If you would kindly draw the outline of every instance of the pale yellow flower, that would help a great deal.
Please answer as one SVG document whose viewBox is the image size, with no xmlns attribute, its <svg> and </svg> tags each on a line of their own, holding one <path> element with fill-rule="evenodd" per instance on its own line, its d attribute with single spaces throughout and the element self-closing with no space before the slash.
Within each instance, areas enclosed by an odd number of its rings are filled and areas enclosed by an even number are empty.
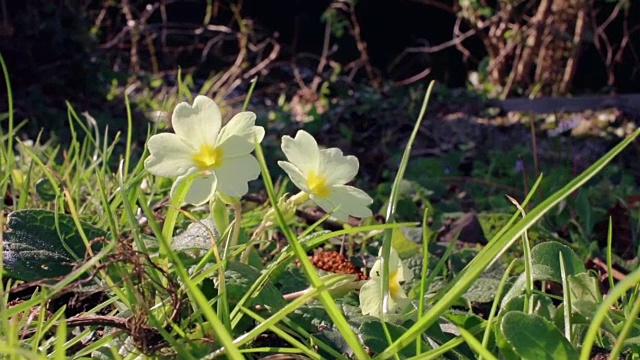
<svg viewBox="0 0 640 360">
<path fill-rule="evenodd" d="M 392 248 L 389 260 L 389 292 L 388 313 L 384 320 L 390 320 L 396 315 L 402 313 L 411 301 L 406 295 L 401 285 L 406 281 L 410 281 L 413 277 L 412 271 L 403 265 L 396 250 Z M 360 307 L 364 315 L 370 315 L 383 319 L 382 312 L 382 303 L 383 299 L 382 284 L 382 249 L 380 249 L 379 258 L 374 264 L 370 274 L 370 279 L 361 287 L 359 296 L 360 302 Z"/>
<path fill-rule="evenodd" d="M 278 163 L 285 171 L 296 186 L 305 193 L 319 206 L 327 212 L 333 212 L 333 216 L 342 221 L 347 221 L 349 215 L 362 218 L 371 216 L 372 212 L 368 207 L 373 201 L 369 195 L 360 189 L 345 184 L 352 180 L 358 172 L 359 164 L 358 159 L 354 156 L 345 156 L 338 148 L 319 149 L 317 142 L 311 135 L 300 129 L 294 138 L 285 135 L 282 140 L 282 149 L 289 161 L 279 161 Z"/>
<path fill-rule="evenodd" d="M 166 177 L 177 177 L 172 189 L 173 195 L 178 184 L 191 174 L 200 173 L 189 189 L 185 201 L 187 203 L 197 205 L 205 203 L 213 197 L 216 191 L 227 196 L 238 197 L 248 193 L 248 182 L 257 178 L 260 172 L 259 164 L 251 153 L 255 147 L 255 141 L 260 142 L 264 136 L 264 128 L 255 125 L 256 115 L 251 112 L 239 112 L 223 128 L 220 110 L 214 101 L 204 96 L 197 96 L 192 106 L 185 102 L 178 104 L 173 112 L 172 123 L 175 134 L 163 133 L 152 136 L 147 143 L 150 155 L 144 162 L 145 168 L 154 175 Z"/>
</svg>

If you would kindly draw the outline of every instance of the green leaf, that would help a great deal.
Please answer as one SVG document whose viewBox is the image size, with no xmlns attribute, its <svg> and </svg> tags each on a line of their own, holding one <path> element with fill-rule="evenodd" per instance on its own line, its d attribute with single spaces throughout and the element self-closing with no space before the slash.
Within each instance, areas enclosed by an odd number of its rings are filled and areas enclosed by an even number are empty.
<svg viewBox="0 0 640 360">
<path fill-rule="evenodd" d="M 227 297 L 230 304 L 235 305 L 258 279 L 260 275 L 259 271 L 253 267 L 237 261 L 230 261 L 227 265 L 225 273 L 225 284 L 227 292 Z M 257 296 L 251 298 L 245 306 L 260 305 L 268 309 L 278 310 L 285 306 L 286 302 L 280 292 L 271 283 L 267 283 L 260 291 Z"/>
<path fill-rule="evenodd" d="M 345 341 L 338 328 L 328 314 L 322 303 L 318 301 L 313 302 L 304 304 L 288 315 L 288 318 L 298 326 L 302 327 L 306 331 L 312 334 L 317 334 L 321 339 L 325 339 L 334 348 L 345 354 L 353 355 L 353 351 Z M 350 327 L 354 329 L 360 339 L 362 336 L 362 331 L 361 324 L 368 320 L 375 321 L 379 321 L 375 318 L 370 316 L 363 316 L 359 307 L 343 303 L 341 299 L 337 299 L 336 303 L 349 322 Z M 321 358 L 328 358 L 326 355 Z"/>
<path fill-rule="evenodd" d="M 590 234 L 593 227 L 592 205 L 590 203 L 585 190 L 581 190 L 578 194 L 575 200 L 575 209 L 579 219 L 582 228 L 586 234 Z"/>
<path fill-rule="evenodd" d="M 4 270 L 9 277 L 26 281 L 36 281 L 46 278 L 63 276 L 69 273 L 77 259 L 82 259 L 86 251 L 86 247 L 71 216 L 64 214 L 58 214 L 45 210 L 33 210 L 29 209 L 12 212 L 9 216 L 3 236 L 3 254 Z M 105 236 L 106 232 L 87 223 L 81 222 L 82 229 L 89 241 L 95 238 Z M 93 250 L 97 250 L 100 245 L 98 242 Z M 56 215 L 58 222 L 56 227 Z"/>
<path fill-rule="evenodd" d="M 579 301 L 590 302 L 598 305 L 602 300 L 597 279 L 588 273 L 585 272 L 574 275 L 568 277 L 569 287 L 571 293 L 571 297 L 575 301 Z"/>
<path fill-rule="evenodd" d="M 565 260 L 565 264 L 567 275 L 575 275 L 586 271 L 583 263 L 570 247 L 557 242 L 546 242 L 537 245 L 531 250 L 532 264 L 531 272 L 534 281 L 539 281 L 543 280 L 561 283 L 560 263 L 558 254 L 561 252 Z M 502 301 L 503 306 L 514 297 L 522 293 L 526 286 L 526 276 L 523 272 L 518 278 L 514 284 L 505 296 Z"/>
<path fill-rule="evenodd" d="M 501 359 L 510 360 L 520 360 L 520 356 L 517 355 L 510 344 L 506 339 L 503 334 L 501 330 L 498 326 L 493 326 L 493 330 L 495 337 L 496 345 L 500 352 Z"/>
<path fill-rule="evenodd" d="M 514 214 L 509 227 L 505 227 L 505 231 L 497 233 L 465 269 L 457 275 L 434 297 L 433 304 L 429 311 L 412 326 L 398 339 L 388 346 L 385 351 L 377 355 L 375 360 L 390 358 L 401 349 L 410 344 L 427 329 L 439 320 L 441 315 L 446 312 L 482 273 L 491 264 L 498 258 L 530 228 L 554 207 L 564 200 L 600 171 L 617 155 L 640 135 L 640 129 L 637 129 L 581 174 L 575 177 L 558 191 L 548 196 L 521 219 L 516 221 L 520 214 Z M 521 204 L 525 208 L 532 196 L 531 192 Z M 595 330 L 589 331 L 590 341 L 595 337 Z M 540 181 L 536 181 L 531 189 L 536 189 Z M 629 286 L 625 282 L 623 286 Z"/>
<path fill-rule="evenodd" d="M 403 259 L 411 257 L 418 253 L 420 253 L 423 247 L 417 244 L 422 241 L 422 230 L 419 228 L 412 229 L 410 228 L 394 228 L 392 231 L 392 247 L 397 251 L 400 258 Z M 408 238 L 410 236 L 415 239 L 413 241 Z M 419 238 L 419 242 L 414 241 L 418 238 Z"/>
<path fill-rule="evenodd" d="M 501 330 L 505 338 L 513 348 L 514 351 L 524 359 L 540 360 L 545 359 L 551 360 L 560 359 L 578 359 L 578 354 L 576 350 L 563 335 L 554 324 L 537 315 L 529 315 L 519 311 L 512 311 L 504 315 L 501 324 Z"/>
<path fill-rule="evenodd" d="M 472 303 L 487 303 L 492 302 L 495 298 L 497 289 L 501 280 L 486 278 L 481 277 L 476 280 L 468 289 L 463 296 L 464 299 Z"/>
<path fill-rule="evenodd" d="M 42 178 L 36 182 L 35 188 L 36 192 L 40 198 L 44 201 L 49 202 L 55 200 L 56 196 L 56 190 L 51 182 L 48 178 Z"/>
<path fill-rule="evenodd" d="M 556 308 L 550 298 L 542 294 L 533 293 L 530 300 L 533 304 L 533 314 L 540 316 L 551 321 L 554 317 L 556 312 Z M 502 313 L 507 313 L 513 311 L 525 311 L 525 295 L 518 295 L 510 300 L 501 310 Z"/>
<path fill-rule="evenodd" d="M 585 272 L 576 275 L 568 277 L 569 287 L 571 298 L 571 304 L 573 312 L 577 312 L 589 321 L 591 320 L 602 300 L 602 296 L 600 290 L 597 278 Z M 603 327 L 609 331 L 613 331 L 614 327 L 613 323 L 607 315 L 607 317 L 604 322 Z"/>
<path fill-rule="evenodd" d="M 507 225 L 512 215 L 505 213 L 479 213 L 477 216 L 483 231 L 487 239 L 491 239 L 492 238 Z M 537 224 L 528 229 L 528 237 L 533 243 L 537 243 L 552 237 L 547 230 Z M 504 199 L 504 196 L 500 194 L 500 199 Z"/>
<path fill-rule="evenodd" d="M 388 341 L 385 335 L 381 322 L 377 319 L 371 318 L 371 319 L 363 322 L 358 329 L 358 333 L 366 346 L 374 353 L 382 352 L 388 345 Z M 392 340 L 399 338 L 406 330 L 406 328 L 401 326 L 387 323 L 386 326 Z M 409 346 L 401 350 L 399 354 L 402 358 L 416 356 L 415 347 Z M 424 351 L 432 348 L 426 342 L 422 341 L 421 347 Z"/>
<path fill-rule="evenodd" d="M 191 224 L 181 233 L 172 238 L 171 249 L 175 251 L 184 251 L 190 253 L 196 257 L 212 248 L 213 241 L 218 241 L 220 234 L 213 220 L 209 218 L 206 218 Z"/>
</svg>

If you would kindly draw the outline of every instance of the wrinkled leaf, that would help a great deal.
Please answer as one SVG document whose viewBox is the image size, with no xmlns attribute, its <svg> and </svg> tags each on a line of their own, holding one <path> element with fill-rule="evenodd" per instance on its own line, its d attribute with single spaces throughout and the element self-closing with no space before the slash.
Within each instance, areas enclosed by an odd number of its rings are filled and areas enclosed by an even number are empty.
<svg viewBox="0 0 640 360">
<path fill-rule="evenodd" d="M 559 257 L 560 251 L 563 255 L 567 275 L 575 275 L 586 271 L 583 263 L 573 251 L 570 247 L 556 242 L 546 242 L 537 245 L 531 250 L 532 264 L 531 272 L 534 281 L 538 281 L 543 280 L 561 283 L 561 275 Z M 520 294 L 525 290 L 526 284 L 526 274 L 522 273 L 502 300 L 502 306 L 514 297 Z"/>
<path fill-rule="evenodd" d="M 511 311 L 504 315 L 501 322 L 501 330 L 505 338 L 512 347 L 514 351 L 524 359 L 538 360 L 573 359 L 578 359 L 578 354 L 576 350 L 553 323 L 537 315 L 529 315 L 519 311 Z"/>
<path fill-rule="evenodd" d="M 581 274 L 573 275 L 568 277 L 569 286 L 571 297 L 574 301 L 578 300 L 586 302 L 590 302 L 598 305 L 602 300 L 597 279 L 588 273 L 579 273 Z"/>
<path fill-rule="evenodd" d="M 493 301 L 495 297 L 498 286 L 499 286 L 500 280 L 487 278 L 478 278 L 469 288 L 463 296 L 464 299 L 470 302 L 475 303 L 488 303 Z"/>
<path fill-rule="evenodd" d="M 384 330 L 380 321 L 372 318 L 363 322 L 357 330 L 359 336 L 367 347 L 375 354 L 381 352 L 388 346 L 388 342 Z M 392 340 L 396 339 L 406 331 L 406 328 L 398 325 L 390 324 L 386 324 L 389 333 Z M 403 357 L 408 357 L 415 356 L 415 346 L 409 346 L 401 350 L 399 354 Z M 423 352 L 432 348 L 427 343 L 423 341 L 422 346 Z"/>
<path fill-rule="evenodd" d="M 173 237 L 171 249 L 177 251 L 183 251 L 194 254 L 196 257 L 200 252 L 205 252 L 211 249 L 213 243 L 219 239 L 220 234 L 213 220 L 209 218 L 206 218 L 191 224 L 181 233 Z"/>
<path fill-rule="evenodd" d="M 26 281 L 35 281 L 46 278 L 64 276 L 71 271 L 76 260 L 84 258 L 86 247 L 71 216 L 64 214 L 57 214 L 58 222 L 56 227 L 55 213 L 47 210 L 35 210 L 29 209 L 12 212 L 8 217 L 5 231 L 3 235 L 3 253 L 4 271 L 9 277 Z M 91 225 L 83 222 L 81 226 L 89 241 L 106 235 L 106 232 Z M 93 250 L 98 252 L 100 243 L 96 243 Z"/>
<path fill-rule="evenodd" d="M 258 279 L 260 275 L 259 271 L 252 266 L 236 261 L 230 261 L 227 265 L 225 273 L 225 284 L 227 292 L 227 298 L 230 304 L 237 304 L 238 302 Z M 245 306 L 261 305 L 268 309 L 278 310 L 285 306 L 286 302 L 281 294 L 272 283 L 267 283 L 260 291 L 257 296 L 252 298 Z"/>
<path fill-rule="evenodd" d="M 313 334 L 318 334 L 328 342 L 334 348 L 344 354 L 353 355 L 353 352 L 345 341 L 343 336 L 339 331 L 327 313 L 323 305 L 318 301 L 304 304 L 295 310 L 287 317 L 298 326 Z M 345 316 L 353 329 L 357 329 L 366 321 L 379 321 L 375 318 L 370 316 L 364 316 L 358 306 L 351 305 L 343 303 L 341 299 L 337 299 L 336 303 L 340 308 L 341 311 Z M 362 335 L 358 329 L 358 335 Z M 321 358 L 329 358 L 326 355 Z"/>
<path fill-rule="evenodd" d="M 530 300 L 533 306 L 533 314 L 540 316 L 551 321 L 554 317 L 556 312 L 556 308 L 550 298 L 542 294 L 533 293 Z M 525 299 L 525 295 L 518 295 L 510 300 L 501 310 L 502 313 L 506 313 L 512 311 L 526 311 L 524 299 Z"/>
<path fill-rule="evenodd" d="M 569 287 L 572 301 L 571 302 L 572 310 L 582 315 L 586 319 L 590 321 L 595 313 L 602 300 L 602 297 L 597 279 L 586 272 L 571 276 L 568 277 Z M 603 324 L 604 328 L 611 330 L 615 327 L 609 317 L 607 316 Z"/>
<path fill-rule="evenodd" d="M 48 178 L 42 178 L 36 182 L 35 188 L 36 192 L 41 199 L 48 202 L 55 200 L 56 196 L 56 190 L 51 182 Z"/>
</svg>

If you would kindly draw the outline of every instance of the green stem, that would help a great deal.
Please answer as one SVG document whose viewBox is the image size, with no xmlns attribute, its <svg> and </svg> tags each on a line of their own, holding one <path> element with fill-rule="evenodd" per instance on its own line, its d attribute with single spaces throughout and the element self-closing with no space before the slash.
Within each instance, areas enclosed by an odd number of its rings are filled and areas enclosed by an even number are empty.
<svg viewBox="0 0 640 360">
<path fill-rule="evenodd" d="M 232 238 L 231 242 L 231 246 L 234 247 L 237 245 L 241 228 L 242 208 L 240 203 L 236 203 L 233 205 L 234 209 L 234 222 Z"/>
</svg>

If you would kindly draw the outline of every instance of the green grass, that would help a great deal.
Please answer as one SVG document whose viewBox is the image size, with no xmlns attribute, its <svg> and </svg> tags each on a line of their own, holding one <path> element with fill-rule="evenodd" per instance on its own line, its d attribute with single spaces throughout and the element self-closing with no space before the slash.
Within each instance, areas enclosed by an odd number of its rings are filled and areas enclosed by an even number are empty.
<svg viewBox="0 0 640 360">
<path fill-rule="evenodd" d="M 15 123 L 11 106 L 0 137 L 0 195 L 10 194 L 13 204 L 0 203 L 3 253 L 0 257 L 0 352 L 6 359 L 87 358 L 98 352 L 110 358 L 132 359 L 141 354 L 151 358 L 258 358 L 271 354 L 298 354 L 308 358 L 407 359 L 439 358 L 445 354 L 462 358 L 572 358 L 588 359 L 594 346 L 625 356 L 638 356 L 640 331 L 638 286 L 640 270 L 634 270 L 618 283 L 610 276 L 613 263 L 611 236 L 605 250 L 610 288 L 604 295 L 594 274 L 575 261 L 575 249 L 552 241 L 533 243 L 528 235 L 551 211 L 582 188 L 640 134 L 639 129 L 578 176 L 541 199 L 536 192 L 545 177 L 539 177 L 521 204 L 513 200 L 512 216 L 484 246 L 471 249 L 473 258 L 460 264 L 463 254 L 452 242 L 441 259 L 430 258 L 442 244 L 434 244 L 427 221 L 429 213 L 414 222 L 396 223 L 394 219 L 404 172 L 411 165 L 410 148 L 426 108 L 427 93 L 423 109 L 397 170 L 392 193 L 387 195 L 386 224 L 376 224 L 367 219 L 361 226 L 345 226 L 340 230 L 324 230 L 322 221 L 310 226 L 281 212 L 278 203 L 285 190 L 273 184 L 262 147 L 255 149 L 262 171 L 262 188 L 269 201 L 252 206 L 218 207 L 217 232 L 203 222 L 212 210 L 208 207 L 181 207 L 192 178 L 182 183 L 172 199 L 167 200 L 171 182 L 151 176 L 134 153 L 131 111 L 126 119 L 130 130 L 125 134 L 101 134 L 94 123 L 81 119 L 69 104 L 68 121 L 73 140 L 67 145 L 20 141 L 16 136 L 21 126 Z M 388 259 L 395 228 L 419 230 L 419 251 L 404 261 L 419 266 L 415 281 L 404 287 L 416 289 L 412 305 L 395 321 L 387 323 L 361 314 L 356 294 L 360 284 L 351 275 L 318 272 L 307 256 L 318 247 L 330 249 L 338 238 L 356 255 L 372 257 L 382 245 L 384 259 Z M 259 239 L 248 241 L 257 224 L 272 208 L 275 221 Z M 206 243 L 198 245 L 185 227 L 200 222 Z M 34 213 L 30 209 L 45 209 L 28 227 L 11 223 Z M 489 293 L 488 313 L 479 312 L 474 296 Z M 523 249 L 525 256 L 504 262 L 514 244 Z M 186 238 L 194 248 L 176 251 L 177 240 Z M 512 290 L 517 276 L 523 277 L 523 291 Z M 15 244 L 41 244 L 29 253 Z M 8 72 L 2 61 L 9 99 L 12 104 Z M 287 243 L 278 249 L 271 235 L 278 235 Z M 32 268 L 37 280 L 15 270 Z M 550 291 L 543 283 L 556 283 L 560 293 Z M 389 281 L 383 281 L 382 293 L 389 297 Z M 36 259 L 52 259 L 54 266 L 44 266 Z M 520 335 L 535 331 L 536 340 Z M 382 273 L 383 280 L 390 277 L 388 266 Z M 54 271 L 61 271 L 61 277 L 49 278 Z M 484 283 L 496 284 L 493 289 L 479 286 Z M 503 266 L 497 277 L 491 270 Z M 24 287 L 28 279 L 37 287 Z M 98 242 L 91 234 L 102 234 Z M 48 244 L 55 248 L 42 253 Z"/>
</svg>

